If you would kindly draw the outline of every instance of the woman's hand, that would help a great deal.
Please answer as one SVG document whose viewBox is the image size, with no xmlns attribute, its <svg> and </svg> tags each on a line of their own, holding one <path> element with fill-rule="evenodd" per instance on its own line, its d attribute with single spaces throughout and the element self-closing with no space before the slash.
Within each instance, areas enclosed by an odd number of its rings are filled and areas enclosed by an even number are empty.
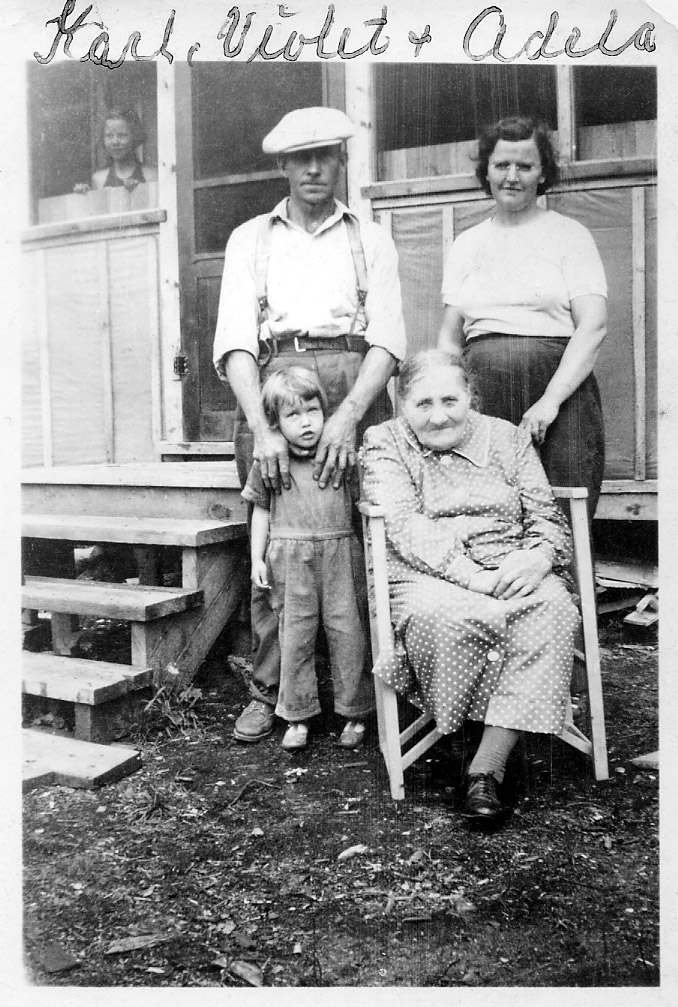
<svg viewBox="0 0 678 1007">
<path fill-rule="evenodd" d="M 519 426 L 529 431 L 535 444 L 539 445 L 543 443 L 547 430 L 557 417 L 559 410 L 559 404 L 545 394 L 532 405 L 523 415 Z"/>
<path fill-rule="evenodd" d="M 251 574 L 251 579 L 254 586 L 262 590 L 270 590 L 270 585 L 267 579 L 267 575 L 266 564 L 264 560 L 259 560 L 252 563 Z"/>
<path fill-rule="evenodd" d="M 85 195 L 90 191 L 91 187 L 89 183 L 84 182 L 75 184 L 73 188 L 73 193 L 77 194 L 81 194 Z"/>
<path fill-rule="evenodd" d="M 468 582 L 467 589 L 469 590 L 488 595 L 494 595 L 500 577 L 499 570 L 495 569 L 479 570 L 472 575 Z"/>
<path fill-rule="evenodd" d="M 510 553 L 503 559 L 496 573 L 498 577 L 493 593 L 495 597 L 505 600 L 515 597 L 525 597 L 532 593 L 539 585 L 551 570 L 551 563 L 539 549 L 529 549 L 527 550 L 517 550 Z"/>
</svg>

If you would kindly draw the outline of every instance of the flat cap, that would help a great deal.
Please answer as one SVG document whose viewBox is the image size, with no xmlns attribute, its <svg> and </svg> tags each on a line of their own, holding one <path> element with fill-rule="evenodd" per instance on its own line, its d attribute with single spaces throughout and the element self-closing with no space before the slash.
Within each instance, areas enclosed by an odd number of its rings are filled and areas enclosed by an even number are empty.
<svg viewBox="0 0 678 1007">
<path fill-rule="evenodd" d="M 327 107 L 309 107 L 294 110 L 286 114 L 263 140 L 262 148 L 265 153 L 278 155 L 311 148 L 338 145 L 354 134 L 354 128 L 350 119 L 340 110 Z"/>
</svg>

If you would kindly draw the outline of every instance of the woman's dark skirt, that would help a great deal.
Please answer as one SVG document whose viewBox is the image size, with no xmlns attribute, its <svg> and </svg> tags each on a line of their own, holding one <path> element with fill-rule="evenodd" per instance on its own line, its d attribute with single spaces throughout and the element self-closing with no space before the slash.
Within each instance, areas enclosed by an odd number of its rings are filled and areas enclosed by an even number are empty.
<svg viewBox="0 0 678 1007">
<path fill-rule="evenodd" d="M 558 366 L 568 341 L 554 338 L 491 334 L 472 338 L 465 347 L 464 358 L 473 377 L 480 412 L 519 424 L 525 411 L 541 397 Z M 605 443 L 602 411 L 599 391 L 595 376 L 589 375 L 578 389 L 563 403 L 540 448 L 540 457 L 550 483 L 555 486 L 585 486 L 589 493 L 589 514 L 591 519 L 595 513 L 603 477 Z"/>
</svg>

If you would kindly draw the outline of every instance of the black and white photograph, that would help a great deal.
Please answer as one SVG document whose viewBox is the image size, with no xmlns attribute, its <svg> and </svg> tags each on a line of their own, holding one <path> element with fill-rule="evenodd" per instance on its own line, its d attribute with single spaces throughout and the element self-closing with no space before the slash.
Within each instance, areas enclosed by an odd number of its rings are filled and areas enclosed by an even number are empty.
<svg viewBox="0 0 678 1007">
<path fill-rule="evenodd" d="M 674 394 L 678 204 L 671 172 L 677 156 L 678 4 L 502 2 L 188 3 L 36 1 L 4 13 L 5 142 L 0 165 L 8 365 L 3 386 L 3 661 L 7 683 L 3 940 L 8 958 L 5 1003 L 80 1003 L 122 995 L 199 1004 L 209 988 L 228 990 L 229 1002 L 312 1003 L 302 986 L 387 1003 L 486 1003 L 665 1004 L 675 986 L 674 714 L 672 655 L 676 653 L 673 490 L 678 491 Z"/>
</svg>

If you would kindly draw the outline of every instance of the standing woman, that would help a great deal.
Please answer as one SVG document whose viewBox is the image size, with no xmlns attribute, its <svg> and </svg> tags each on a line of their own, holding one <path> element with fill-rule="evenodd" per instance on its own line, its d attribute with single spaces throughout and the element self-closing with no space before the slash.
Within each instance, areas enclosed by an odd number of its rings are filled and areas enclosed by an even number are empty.
<svg viewBox="0 0 678 1007">
<path fill-rule="evenodd" d="M 530 430 L 551 485 L 587 486 L 589 493 L 589 516 L 594 516 L 602 482 L 604 465 L 604 432 L 599 390 L 592 372 L 607 327 L 607 286 L 601 259 L 589 230 L 575 220 L 539 206 L 536 199 L 558 180 L 558 168 L 547 127 L 532 117 L 511 116 L 485 129 L 479 138 L 476 175 L 484 190 L 496 200 L 494 216 L 462 233 L 454 243 L 444 269 L 442 293 L 445 310 L 438 342 L 439 348 L 463 354 L 478 391 L 482 411 Z"/>
<path fill-rule="evenodd" d="M 136 150 L 144 142 L 144 131 L 139 117 L 135 111 L 131 110 L 110 109 L 106 114 L 103 132 L 103 145 L 110 162 L 108 167 L 94 173 L 91 185 L 94 189 L 125 186 L 130 189 L 141 183 L 153 182 L 157 180 L 157 171 L 155 167 L 141 163 L 137 157 Z"/>
</svg>

